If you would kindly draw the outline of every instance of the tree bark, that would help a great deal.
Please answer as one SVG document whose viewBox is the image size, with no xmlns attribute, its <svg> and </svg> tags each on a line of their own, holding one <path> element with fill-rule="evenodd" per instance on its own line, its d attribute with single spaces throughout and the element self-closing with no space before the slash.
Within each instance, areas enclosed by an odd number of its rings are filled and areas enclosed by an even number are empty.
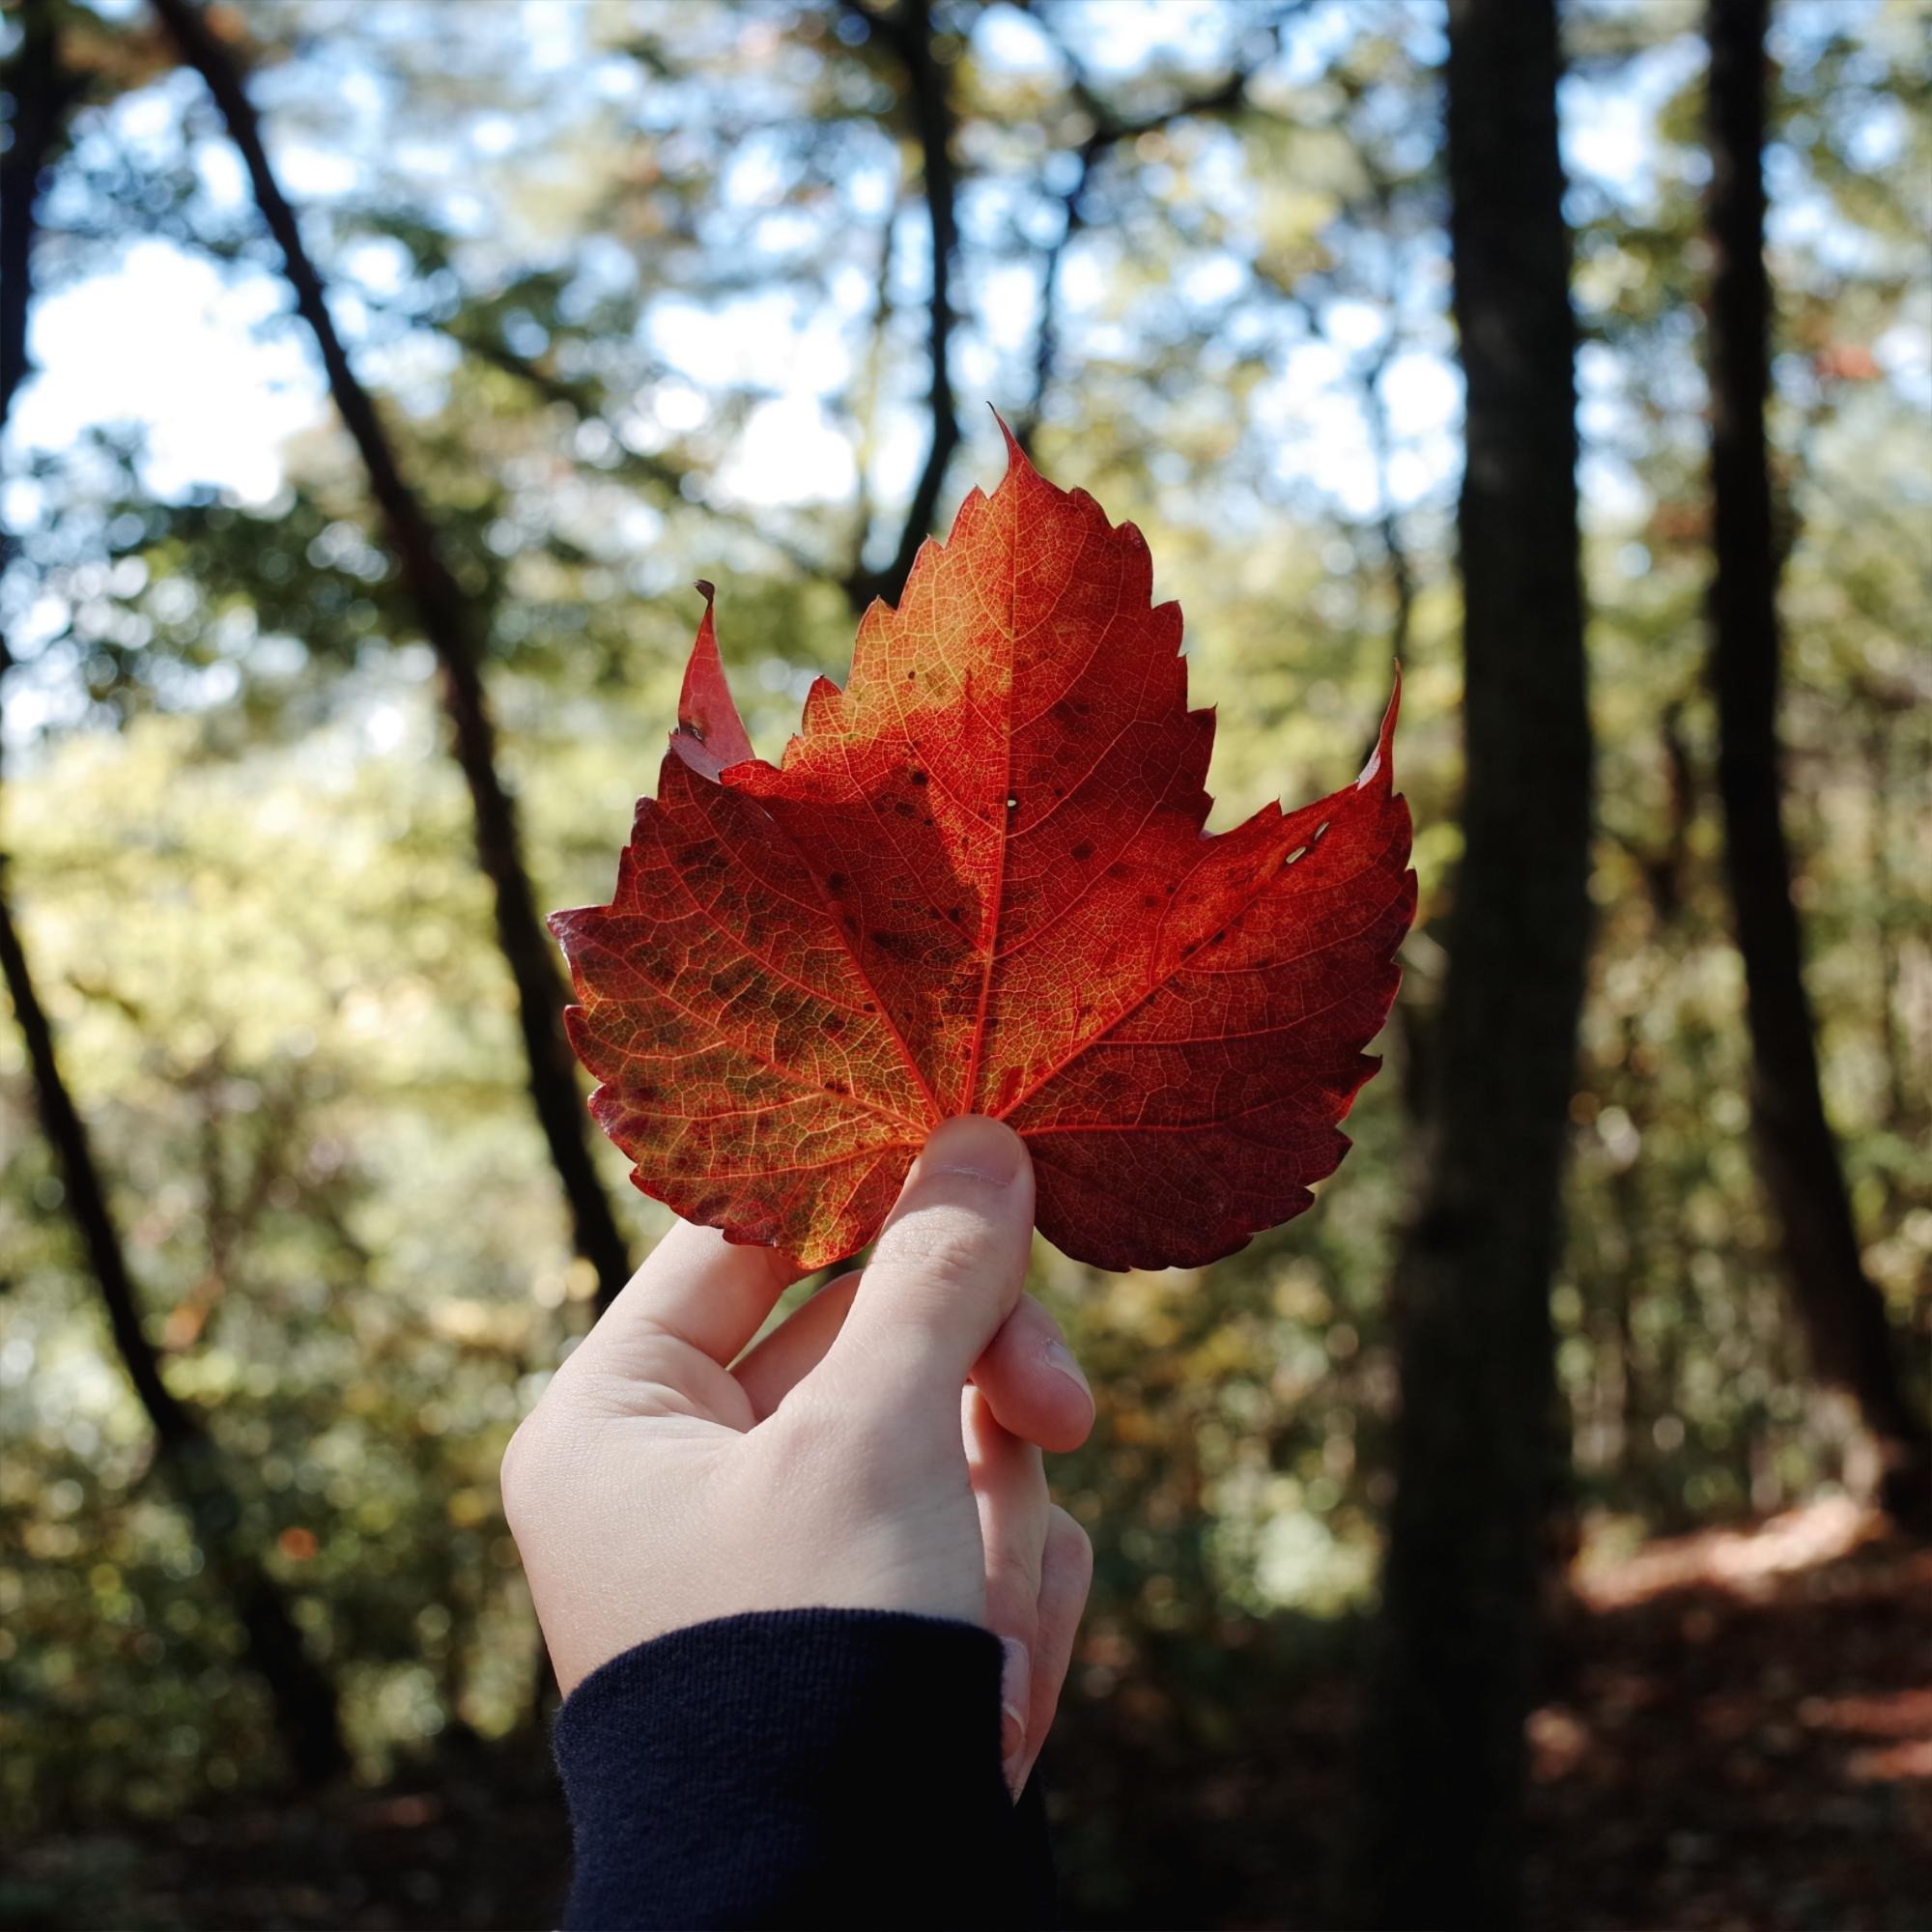
<svg viewBox="0 0 1932 1932">
<path fill-rule="evenodd" d="M 354 372 L 327 303 L 324 286 L 301 239 L 298 220 L 270 165 L 257 118 L 231 56 L 192 0 L 154 0 L 155 8 L 186 62 L 206 83 L 247 169 L 260 212 L 281 253 L 298 310 L 314 336 L 338 413 L 358 449 L 395 557 L 440 671 L 442 696 L 457 759 L 470 795 L 479 863 L 492 887 L 497 942 L 515 983 L 530 1096 L 572 1215 L 576 1250 L 596 1271 L 600 1309 L 619 1293 L 631 1271 L 626 1244 L 594 1164 L 588 1120 L 561 1018 L 566 991 L 540 919 L 524 859 L 516 808 L 498 771 L 497 731 L 482 675 L 482 638 L 473 609 L 442 554 L 436 531 L 404 472 L 373 401 Z"/>
<path fill-rule="evenodd" d="M 9 145 L 0 154 L 0 430 L 4 430 L 14 395 L 27 374 L 27 329 L 31 304 L 31 265 L 43 171 L 61 138 L 73 92 L 72 82 L 61 70 L 50 0 L 28 0 L 19 16 L 20 41 L 8 64 Z"/>
<path fill-rule="evenodd" d="M 1591 765 L 1577 539 L 1573 319 L 1555 106 L 1560 59 L 1553 0 L 1450 0 L 1447 127 L 1455 310 L 1466 381 L 1466 459 L 1458 518 L 1465 611 L 1465 844 L 1449 928 L 1450 964 L 1431 1078 L 1422 1195 L 1398 1258 L 1392 1304 L 1403 1397 L 1395 1445 L 1398 1477 L 1365 1727 L 1358 1902 L 1372 1924 L 1503 1928 L 1519 1920 L 1524 1720 L 1530 1707 L 1546 1513 L 1558 1473 L 1548 1283 L 1559 1243 L 1559 1192 L 1587 948 Z"/>
<path fill-rule="evenodd" d="M 843 0 L 847 11 L 884 37 L 899 60 L 906 81 L 906 102 L 922 156 L 922 178 L 932 252 L 927 310 L 928 409 L 931 423 L 928 448 L 890 562 L 875 572 L 856 561 L 844 583 L 852 610 L 862 612 L 876 596 L 897 602 L 921 546 L 930 534 L 948 467 L 961 438 L 950 370 L 950 344 L 954 321 L 950 283 L 957 245 L 957 178 L 952 148 L 956 122 L 948 66 L 936 59 L 932 44 L 931 0 L 901 0 L 896 12 L 882 11 L 860 0 Z"/>
<path fill-rule="evenodd" d="M 1707 339 L 1711 387 L 1714 572 L 1710 587 L 1711 672 L 1719 722 L 1719 785 L 1725 827 L 1725 872 L 1746 976 L 1747 1019 L 1752 1047 L 1751 1120 L 1757 1166 L 1782 1233 L 1782 1263 L 1817 1375 L 1850 1394 L 1880 1451 L 1880 1502 L 1896 1520 L 1921 1529 L 1932 1524 L 1932 1431 L 1907 1396 L 1882 1294 L 1865 1271 L 1835 1140 L 1825 1113 L 1785 830 L 1777 724 L 1781 643 L 1776 604 L 1782 554 L 1776 540 L 1766 434 L 1772 297 L 1764 251 L 1767 0 L 1713 0 L 1708 14 L 1711 282 Z"/>
<path fill-rule="evenodd" d="M 282 1593 L 239 1534 L 242 1511 L 213 1446 L 195 1416 L 169 1390 L 139 1317 L 137 1294 L 89 1135 L 64 1077 L 53 1031 L 35 983 L 7 892 L 7 855 L 0 851 L 0 971 L 24 1038 L 42 1125 L 59 1162 L 68 1209 L 97 1282 L 114 1344 L 156 1435 L 156 1458 L 186 1508 L 212 1581 L 233 1604 L 244 1631 L 246 1660 L 269 1690 L 280 1736 L 298 1776 L 310 1783 L 334 1776 L 348 1765 L 332 1684 L 307 1654 Z M 33 249 L 42 174 L 60 137 L 73 91 L 61 71 L 51 0 L 27 0 L 7 92 L 12 96 L 11 144 L 0 157 L 0 435 L 24 376 Z M 0 671 L 10 661 L 0 639 Z"/>
</svg>

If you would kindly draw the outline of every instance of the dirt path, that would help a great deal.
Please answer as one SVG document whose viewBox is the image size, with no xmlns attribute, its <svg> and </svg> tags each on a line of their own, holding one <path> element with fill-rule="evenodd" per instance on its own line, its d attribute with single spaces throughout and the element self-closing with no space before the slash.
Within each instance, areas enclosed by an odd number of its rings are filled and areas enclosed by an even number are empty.
<svg viewBox="0 0 1932 1932">
<path fill-rule="evenodd" d="M 1551 1696 L 1531 1725 L 1537 1763 L 1534 1924 L 1564 1927 L 1812 1928 L 1907 1932 L 1932 1925 L 1932 1552 L 1891 1541 L 1849 1503 L 1823 1501 L 1742 1532 L 1711 1531 L 1650 1545 L 1623 1562 L 1580 1573 L 1577 1610 L 1563 1623 Z"/>
</svg>

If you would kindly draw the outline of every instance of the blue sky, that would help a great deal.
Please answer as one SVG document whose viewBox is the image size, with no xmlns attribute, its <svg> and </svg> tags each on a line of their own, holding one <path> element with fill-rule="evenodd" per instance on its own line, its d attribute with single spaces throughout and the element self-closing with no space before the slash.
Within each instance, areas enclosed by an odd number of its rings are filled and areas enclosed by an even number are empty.
<svg viewBox="0 0 1932 1932">
<path fill-rule="evenodd" d="M 267 502 L 279 489 L 290 441 L 329 419 L 326 393 L 305 334 L 286 323 L 286 290 L 267 270 L 225 264 L 151 235 L 45 292 L 33 316 L 34 375 L 14 405 L 12 471 L 31 452 L 60 453 L 91 427 L 132 426 L 146 442 L 145 483 L 164 497 L 211 485 L 243 501 Z M 831 305 L 810 309 L 766 290 L 713 303 L 659 298 L 648 312 L 643 336 L 668 369 L 638 405 L 641 436 L 674 437 L 705 421 L 714 388 L 755 378 L 769 388 L 711 481 L 716 499 L 747 510 L 843 505 L 857 485 L 853 446 L 833 407 L 851 378 L 851 341 L 872 294 L 866 275 L 850 268 L 830 278 Z M 1319 339 L 1291 344 L 1254 406 L 1281 478 L 1325 495 L 1350 519 L 1374 515 L 1382 488 L 1350 364 L 1390 326 L 1387 313 L 1363 301 L 1329 301 Z M 426 17 L 392 0 L 356 22 L 368 31 L 330 43 L 327 4 L 314 9 L 319 53 L 334 111 L 317 127 L 315 71 L 299 75 L 296 109 L 289 110 L 288 70 L 269 70 L 258 86 L 277 171 L 297 201 L 318 205 L 356 193 L 393 78 L 357 64 L 370 46 Z M 1702 51 L 1690 37 L 1667 40 L 1605 78 L 1572 76 L 1562 99 L 1565 154 L 1574 174 L 1634 205 L 1649 192 L 1656 105 L 1695 71 Z M 1414 328 L 1382 383 L 1397 448 L 1385 480 L 1397 506 L 1446 505 L 1457 470 L 1460 384 L 1443 328 Z M 497 35 L 509 34 L 527 114 L 566 117 L 579 97 L 619 102 L 639 85 L 637 62 L 597 55 L 581 0 L 520 0 L 487 14 Z M 1059 18 L 1097 76 L 1133 74 L 1158 54 L 1216 71 L 1240 13 L 1218 0 L 1110 0 L 1067 7 Z M 990 395 L 1032 340 L 1036 281 L 1030 263 L 980 270 L 972 321 L 955 343 L 954 379 L 963 404 Z M 493 204 L 467 185 L 479 165 L 519 138 L 509 112 L 471 120 L 467 156 L 420 138 L 392 155 L 443 197 L 444 213 L 489 242 Z M 198 82 L 179 73 L 122 100 L 110 112 L 113 143 L 132 156 L 169 157 Z M 357 351 L 365 378 L 432 399 L 454 353 L 440 337 L 395 335 Z M 372 303 L 395 293 L 395 256 L 377 242 L 330 265 L 339 321 L 357 343 Z M 1056 60 L 1031 19 L 998 6 L 980 16 L 974 51 L 992 68 L 1051 73 Z M 876 495 L 889 501 L 909 490 L 928 431 L 912 395 L 888 418 L 868 473 Z M 1063 287 L 1072 333 L 1106 344 L 1104 238 L 1067 257 Z M 1293 29 L 1280 71 L 1290 80 L 1320 72 L 1335 42 L 1354 29 L 1347 0 L 1328 0 Z M 225 141 L 197 140 L 191 156 L 211 208 L 245 217 L 246 183 Z M 1639 505 L 1614 462 L 1594 455 L 1583 482 L 1592 515 L 1614 522 Z M 1581 363 L 1585 437 L 1616 426 L 1616 371 L 1589 355 Z M 756 146 L 748 143 L 717 185 L 721 205 L 750 211 L 765 191 Z M 1196 255 L 1179 293 L 1208 305 L 1240 265 Z M 1420 0 L 1405 14 L 1420 58 L 1438 55 L 1440 8 Z M 915 200 L 905 213 L 907 276 L 922 276 L 923 216 Z M 34 515 L 33 485 L 14 481 L 5 508 L 16 527 Z M 1794 232 L 1821 218 L 1799 203 L 1778 212 Z M 1417 313 L 1439 315 L 1445 287 L 1416 295 Z M 33 624 L 14 633 L 30 653 Z"/>
</svg>

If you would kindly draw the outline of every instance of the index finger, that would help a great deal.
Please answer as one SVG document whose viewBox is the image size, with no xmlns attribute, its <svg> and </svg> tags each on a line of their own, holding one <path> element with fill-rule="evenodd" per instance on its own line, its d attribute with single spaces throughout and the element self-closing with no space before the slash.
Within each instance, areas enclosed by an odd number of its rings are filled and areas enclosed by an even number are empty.
<svg viewBox="0 0 1932 1932">
<path fill-rule="evenodd" d="M 595 1374 L 624 1377 L 648 1355 L 652 1345 L 669 1340 L 686 1345 L 724 1367 L 750 1343 L 784 1290 L 805 1273 L 791 1258 L 771 1247 L 728 1242 L 720 1231 L 677 1220 L 569 1359 Z"/>
</svg>

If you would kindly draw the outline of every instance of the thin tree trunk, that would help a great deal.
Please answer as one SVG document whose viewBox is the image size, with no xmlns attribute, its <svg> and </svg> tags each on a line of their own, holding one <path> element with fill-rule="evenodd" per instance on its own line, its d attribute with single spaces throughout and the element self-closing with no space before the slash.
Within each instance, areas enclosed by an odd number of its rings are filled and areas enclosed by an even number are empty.
<svg viewBox="0 0 1932 1932">
<path fill-rule="evenodd" d="M 1398 1260 L 1392 1301 L 1403 1395 L 1395 1440 L 1398 1477 L 1364 1738 L 1360 1902 L 1373 1924 L 1503 1928 L 1519 1921 L 1524 1720 L 1530 1708 L 1547 1510 L 1558 1473 L 1548 1282 L 1558 1249 L 1560 1182 L 1587 947 L 1590 763 L 1577 516 L 1573 317 L 1555 102 L 1560 61 L 1553 0 L 1450 0 L 1446 107 L 1455 304 L 1468 396 L 1459 540 L 1465 607 L 1465 845 L 1449 932 L 1450 963 L 1432 1076 L 1422 1196 Z"/>
<path fill-rule="evenodd" d="M 42 173 L 61 138 L 74 87 L 60 68 L 51 0 L 27 0 L 18 20 L 19 42 L 8 64 L 5 86 L 9 98 L 9 145 L 0 154 L 0 432 L 4 432 L 14 395 L 27 374 L 27 331 L 31 301 L 31 271 Z M 0 670 L 10 661 L 0 656 Z"/>
<path fill-rule="evenodd" d="M 862 612 L 876 596 L 897 602 L 922 544 L 930 533 L 949 464 L 961 439 L 950 368 L 950 346 L 954 320 L 950 284 L 957 246 L 956 170 L 952 151 L 956 119 L 951 89 L 951 68 L 935 57 L 930 0 L 901 0 L 896 11 L 885 12 L 859 0 L 844 0 L 845 10 L 886 40 L 897 57 L 905 76 L 907 104 L 922 155 L 922 179 L 932 252 L 927 310 L 928 408 L 930 429 L 927 453 L 900 528 L 893 559 L 877 572 L 856 560 L 843 584 L 852 609 Z"/>
<path fill-rule="evenodd" d="M 626 1245 L 593 1160 L 589 1123 L 560 1016 L 566 994 L 525 867 L 516 808 L 498 771 L 497 732 L 482 676 L 482 640 L 475 613 L 442 554 L 435 529 L 404 472 L 372 400 L 354 372 L 327 304 L 323 284 L 302 242 L 297 217 L 270 169 L 257 118 L 231 56 L 192 0 L 153 0 L 157 13 L 185 60 L 207 83 L 248 171 L 259 210 L 280 250 L 297 307 L 315 339 L 338 412 L 357 447 L 425 639 L 437 657 L 456 757 L 470 792 L 478 861 L 492 887 L 497 941 L 515 983 L 529 1094 L 571 1211 L 577 1252 L 595 1268 L 600 1308 L 617 1294 L 631 1271 Z"/>
<path fill-rule="evenodd" d="M 311 1783 L 334 1776 L 348 1764 L 331 1682 L 306 1654 L 287 1602 L 241 1535 L 239 1500 L 200 1422 L 168 1389 L 139 1316 L 136 1293 L 88 1132 L 64 1078 L 53 1032 L 36 986 L 8 895 L 6 854 L 0 851 L 0 971 L 23 1037 L 43 1127 L 59 1162 L 67 1206 L 99 1291 L 114 1343 L 156 1435 L 156 1459 L 185 1503 L 213 1585 L 226 1594 L 243 1625 L 246 1658 L 269 1690 L 282 1743 L 298 1776 Z M 51 0 L 27 0 L 8 89 L 13 99 L 12 143 L 0 157 L 0 435 L 25 373 L 33 247 L 42 172 L 61 134 L 71 92 L 61 71 Z M 0 670 L 10 661 L 0 639 Z"/>
<path fill-rule="evenodd" d="M 1865 1272 L 1837 1149 L 1822 1102 L 1813 1018 L 1803 976 L 1803 948 L 1784 825 L 1776 718 L 1780 677 L 1777 593 L 1781 558 L 1776 538 L 1765 427 L 1772 296 L 1764 256 L 1767 0 L 1713 0 L 1708 16 L 1711 184 L 1707 223 L 1714 263 L 1709 314 L 1715 565 L 1709 603 L 1719 734 L 1719 784 L 1725 824 L 1725 869 L 1746 977 L 1752 1051 L 1751 1108 L 1754 1145 L 1763 1184 L 1782 1226 L 1782 1261 L 1816 1372 L 1851 1394 L 1880 1451 L 1880 1502 L 1897 1519 L 1922 1527 L 1932 1521 L 1932 1432 L 1907 1397 L 1882 1295 Z"/>
</svg>

